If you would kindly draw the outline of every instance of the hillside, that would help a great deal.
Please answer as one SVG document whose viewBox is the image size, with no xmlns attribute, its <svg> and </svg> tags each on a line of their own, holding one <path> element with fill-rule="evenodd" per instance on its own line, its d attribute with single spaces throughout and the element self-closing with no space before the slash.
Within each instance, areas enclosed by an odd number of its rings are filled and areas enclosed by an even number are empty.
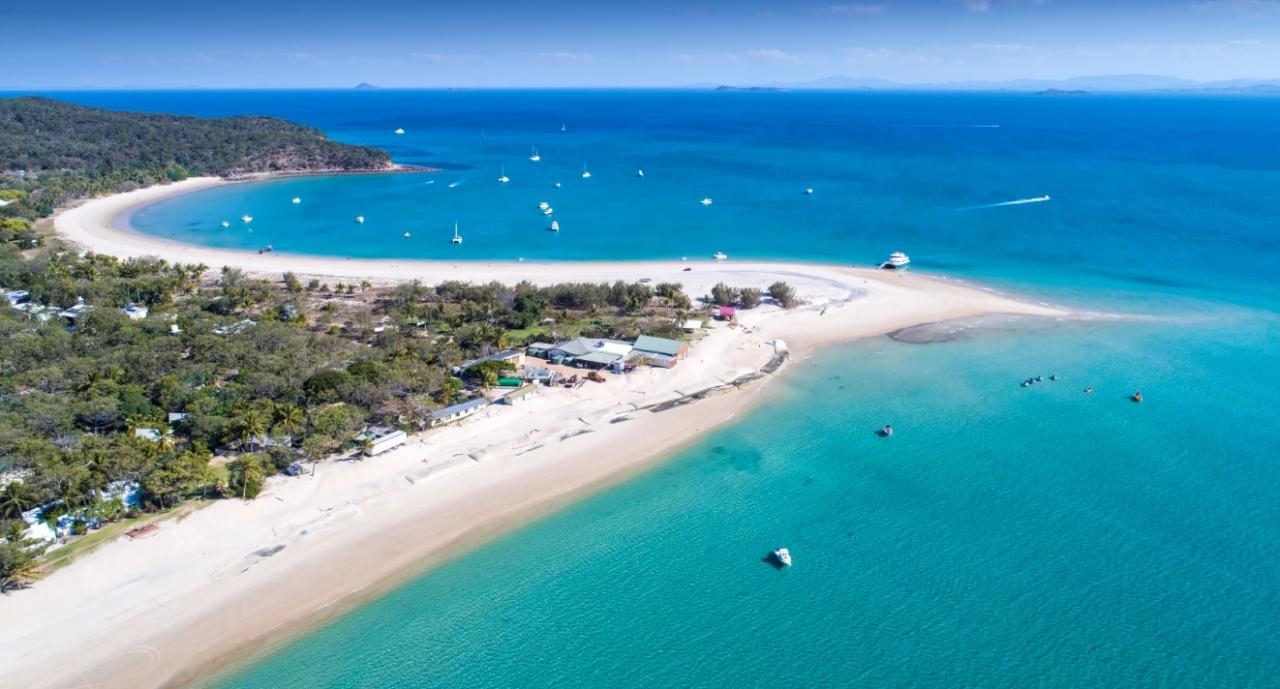
<svg viewBox="0 0 1280 689">
<path fill-rule="evenodd" d="M 231 176 L 280 171 L 331 170 L 354 171 L 388 169 L 392 163 L 384 151 L 330 141 L 318 130 L 271 117 L 245 116 L 211 119 L 161 114 L 122 112 L 87 107 L 45 98 L 21 97 L 0 100 L 0 190 L 11 188 L 27 193 L 20 199 L 0 209 L 0 216 L 33 218 L 48 214 L 56 205 L 73 198 L 125 190 L 165 180 L 179 180 L 191 175 Z"/>
</svg>

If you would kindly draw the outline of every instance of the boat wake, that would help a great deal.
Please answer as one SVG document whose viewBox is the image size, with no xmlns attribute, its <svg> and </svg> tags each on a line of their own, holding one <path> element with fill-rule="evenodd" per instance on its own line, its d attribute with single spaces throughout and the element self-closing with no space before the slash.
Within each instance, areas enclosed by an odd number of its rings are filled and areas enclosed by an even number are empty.
<svg viewBox="0 0 1280 689">
<path fill-rule="evenodd" d="M 451 182 L 451 183 L 447 185 L 449 189 L 452 189 L 457 187 L 463 183 L 463 180 L 459 180 L 457 181 Z"/>
<path fill-rule="evenodd" d="M 1021 205 L 1036 203 L 1047 202 L 1051 200 L 1050 195 L 1044 195 L 1036 197 L 1020 199 L 990 204 L 968 207 L 968 209 L 982 209 Z"/>
</svg>

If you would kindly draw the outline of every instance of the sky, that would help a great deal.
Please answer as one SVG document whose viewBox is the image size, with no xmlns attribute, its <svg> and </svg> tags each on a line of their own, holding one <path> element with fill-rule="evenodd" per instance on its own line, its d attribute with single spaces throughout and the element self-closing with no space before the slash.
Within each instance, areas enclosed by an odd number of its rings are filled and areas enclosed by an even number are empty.
<svg viewBox="0 0 1280 689">
<path fill-rule="evenodd" d="M 281 2 L 269 0 L 45 0 L 10 3 L 0 14 L 5 59 L 0 64 L 0 89 L 95 88 L 342 88 L 365 82 L 387 87 L 530 87 L 742 85 L 801 82 L 830 77 L 876 78 L 913 83 L 1031 78 L 1052 79 L 1101 74 L 1159 74 L 1193 79 L 1280 78 L 1280 0 L 684 0 L 451 0 L 398 0 Z"/>
</svg>

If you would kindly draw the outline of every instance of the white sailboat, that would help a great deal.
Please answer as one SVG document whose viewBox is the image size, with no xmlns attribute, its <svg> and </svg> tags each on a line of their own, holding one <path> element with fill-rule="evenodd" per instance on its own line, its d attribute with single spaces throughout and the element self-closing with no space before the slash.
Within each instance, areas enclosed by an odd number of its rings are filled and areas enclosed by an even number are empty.
<svg viewBox="0 0 1280 689">
<path fill-rule="evenodd" d="M 505 175 L 505 168 L 504 165 L 501 169 L 501 173 L 499 178 L 496 180 L 500 183 L 507 183 L 510 181 L 509 177 Z"/>
<path fill-rule="evenodd" d="M 406 239 L 411 237 L 411 233 L 407 231 L 403 233 L 403 238 L 407 238 Z"/>
<path fill-rule="evenodd" d="M 566 126 L 562 123 L 560 130 L 562 133 L 567 131 Z"/>
<path fill-rule="evenodd" d="M 357 224 L 363 224 L 365 220 L 364 216 L 360 215 L 362 216 L 356 216 L 354 220 Z"/>
<path fill-rule="evenodd" d="M 645 177 L 645 173 L 643 169 L 638 169 L 636 172 L 636 177 L 641 178 Z"/>
<path fill-rule="evenodd" d="M 782 567 L 790 567 L 792 564 L 792 557 L 787 548 L 784 547 L 776 549 L 771 553 L 776 562 Z"/>
<path fill-rule="evenodd" d="M 541 160 L 541 156 L 538 153 L 536 147 L 532 149 L 532 153 L 528 160 L 534 162 L 538 162 Z"/>
<path fill-rule="evenodd" d="M 453 237 L 451 241 L 452 244 L 462 244 L 463 240 L 459 233 L 457 223 L 455 223 L 455 232 Z"/>
<path fill-rule="evenodd" d="M 582 175 L 580 176 L 584 179 L 588 179 L 593 175 L 588 171 L 586 163 L 584 162 Z"/>
</svg>

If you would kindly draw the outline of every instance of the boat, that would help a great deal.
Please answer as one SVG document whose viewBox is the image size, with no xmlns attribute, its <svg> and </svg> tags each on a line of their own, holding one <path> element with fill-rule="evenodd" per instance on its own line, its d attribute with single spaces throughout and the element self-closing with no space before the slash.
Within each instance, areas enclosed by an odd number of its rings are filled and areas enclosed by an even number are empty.
<svg viewBox="0 0 1280 689">
<path fill-rule="evenodd" d="M 716 251 L 712 256 L 714 260 L 720 261 L 727 260 L 728 256 L 724 253 L 720 251 Z"/>
<path fill-rule="evenodd" d="M 503 165 L 500 176 L 497 180 L 500 183 L 507 183 L 510 181 L 509 177 L 505 175 L 505 168 Z"/>
<path fill-rule="evenodd" d="M 562 184 L 558 181 L 554 183 L 554 187 L 558 189 L 559 188 L 561 188 Z"/>
<path fill-rule="evenodd" d="M 394 132 L 395 134 L 400 135 L 401 135 L 405 134 L 405 130 L 402 128 L 397 128 Z"/>
<path fill-rule="evenodd" d="M 567 131 L 566 127 L 563 123 L 560 129 L 560 130 L 562 133 Z"/>
<path fill-rule="evenodd" d="M 221 221 L 221 226 L 225 228 L 229 227 L 230 226 L 230 222 L 226 220 L 222 220 L 224 221 Z"/>
<path fill-rule="evenodd" d="M 549 216 L 553 214 L 554 210 L 552 207 L 549 206 L 545 208 L 544 207 L 543 212 L 544 216 Z"/>
<path fill-rule="evenodd" d="M 539 162 L 541 159 L 540 155 L 537 152 L 536 148 L 533 148 L 531 156 L 529 158 L 530 161 L 535 162 Z"/>
<path fill-rule="evenodd" d="M 362 216 L 356 216 L 354 220 L 357 224 L 362 224 L 366 221 L 365 220 L 364 216 L 360 215 Z"/>
<path fill-rule="evenodd" d="M 538 205 L 539 209 L 544 210 L 544 211 L 551 206 L 549 204 L 547 201 L 540 201 Z"/>
<path fill-rule="evenodd" d="M 552 232 L 559 232 L 560 228 L 558 221 L 553 220 L 548 228 Z"/>
<path fill-rule="evenodd" d="M 293 197 L 290 201 L 294 204 L 300 204 L 301 202 L 301 198 L 299 197 Z"/>
<path fill-rule="evenodd" d="M 790 567 L 792 564 L 792 558 L 787 548 L 783 547 L 774 550 L 771 554 L 773 558 L 780 567 Z"/>
<path fill-rule="evenodd" d="M 879 266 L 883 269 L 905 269 L 910 262 L 909 257 L 904 253 L 899 251 L 891 253 L 888 259 Z"/>
<path fill-rule="evenodd" d="M 1135 391 L 1131 397 L 1131 400 L 1136 403 L 1139 403 L 1143 401 L 1143 395 L 1141 391 Z"/>
<path fill-rule="evenodd" d="M 815 192 L 813 188 L 806 188 L 803 192 L 807 195 L 811 195 Z"/>
<path fill-rule="evenodd" d="M 242 215 L 241 221 L 245 223 L 249 223 L 252 222 L 253 218 L 251 215 L 245 214 L 246 215 Z"/>
<path fill-rule="evenodd" d="M 893 428 L 891 424 L 885 424 L 879 433 L 883 437 L 889 437 L 893 435 Z"/>
<path fill-rule="evenodd" d="M 1055 374 L 1051 374 L 1049 377 L 1050 382 L 1051 381 L 1056 381 L 1060 378 Z"/>
<path fill-rule="evenodd" d="M 705 206 L 709 206 L 713 204 L 713 200 L 709 197 L 705 197 L 699 202 Z"/>
<path fill-rule="evenodd" d="M 581 177 L 584 179 L 588 179 L 593 175 L 589 172 L 587 168 L 586 163 L 584 163 L 583 170 Z"/>
<path fill-rule="evenodd" d="M 1086 394 L 1090 394 L 1094 392 L 1095 390 L 1094 386 L 1087 386 L 1084 391 Z"/>
<path fill-rule="evenodd" d="M 455 181 L 447 185 L 448 188 L 451 189 L 455 188 L 461 184 L 461 181 Z"/>
<path fill-rule="evenodd" d="M 459 233 L 457 223 L 455 223 L 455 232 L 453 238 L 451 239 L 451 243 L 456 244 L 461 244 L 463 240 Z"/>
<path fill-rule="evenodd" d="M 636 177 L 641 178 L 645 176 L 644 170 L 642 169 L 638 169 L 636 173 Z"/>
<path fill-rule="evenodd" d="M 404 239 L 405 238 L 409 238 L 411 237 L 411 233 L 407 231 L 403 234 Z"/>
</svg>

